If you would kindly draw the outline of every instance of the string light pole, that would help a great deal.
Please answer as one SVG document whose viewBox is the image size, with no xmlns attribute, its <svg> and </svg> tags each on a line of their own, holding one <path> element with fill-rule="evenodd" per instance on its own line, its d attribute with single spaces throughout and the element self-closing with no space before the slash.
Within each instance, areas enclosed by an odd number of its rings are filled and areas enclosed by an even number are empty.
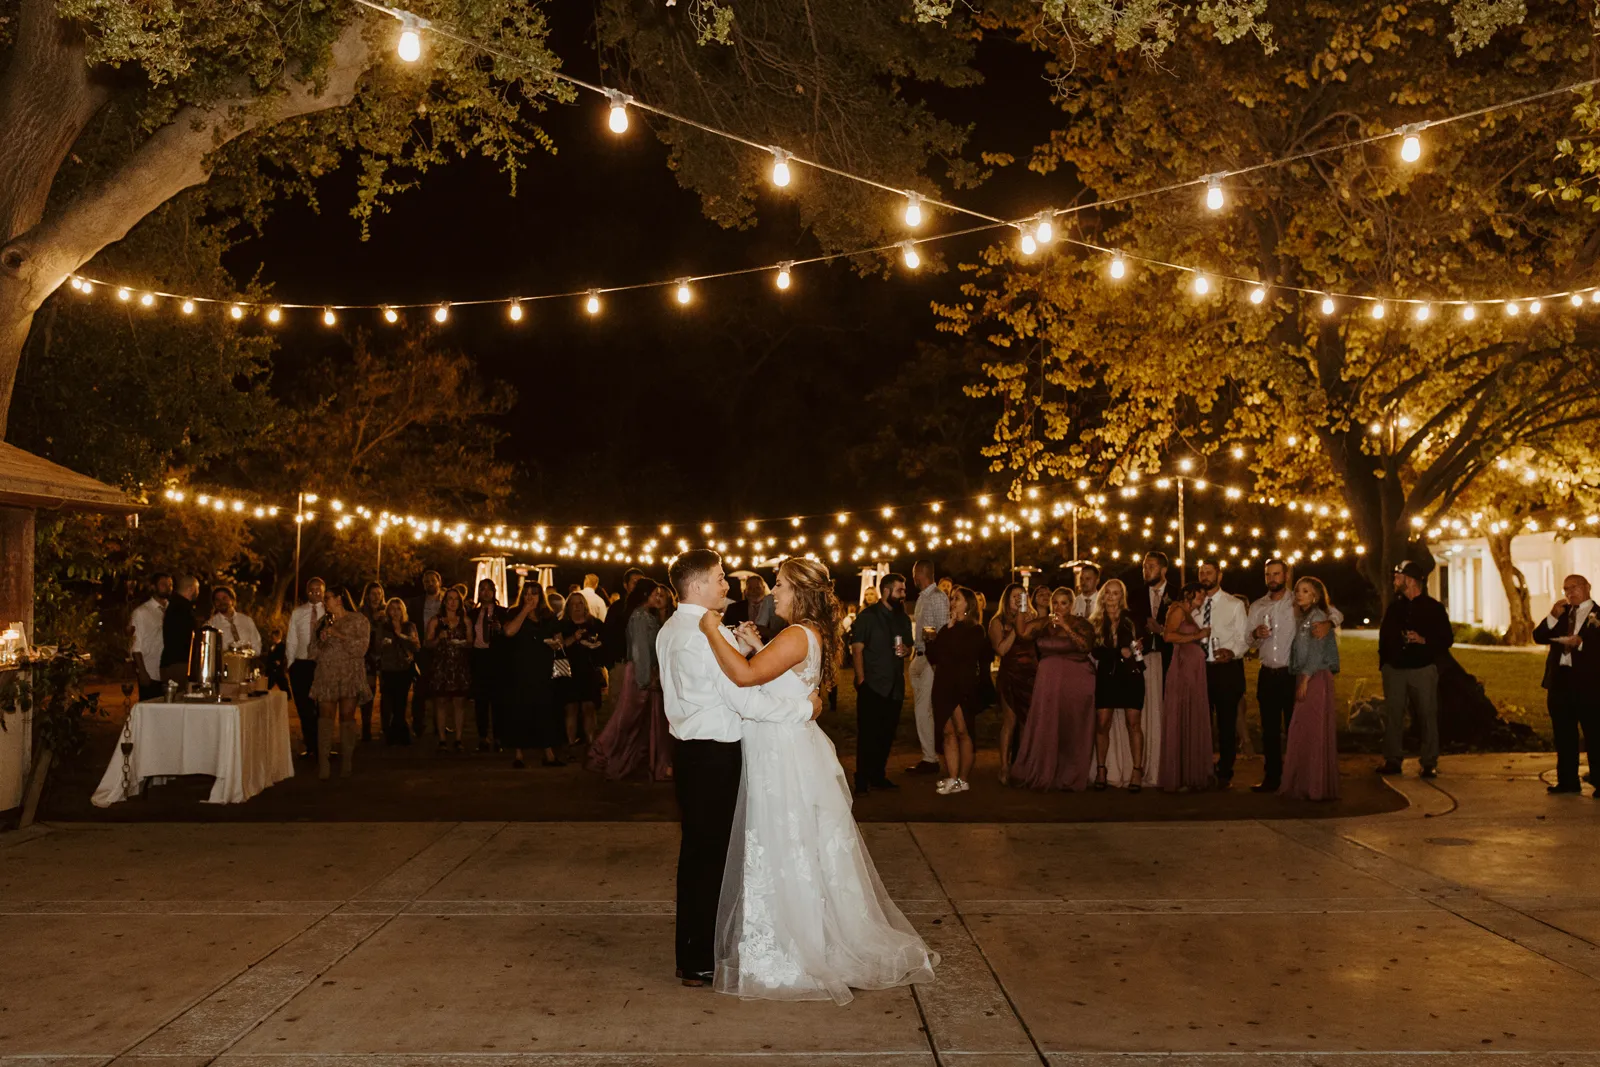
<svg viewBox="0 0 1600 1067">
<path fill-rule="evenodd" d="M 301 534 L 305 522 L 314 517 L 314 513 L 307 513 L 304 506 L 308 503 L 315 504 L 318 498 L 316 493 L 297 492 L 295 520 L 294 594 L 298 596 L 301 585 L 300 581 L 301 563 Z"/>
</svg>

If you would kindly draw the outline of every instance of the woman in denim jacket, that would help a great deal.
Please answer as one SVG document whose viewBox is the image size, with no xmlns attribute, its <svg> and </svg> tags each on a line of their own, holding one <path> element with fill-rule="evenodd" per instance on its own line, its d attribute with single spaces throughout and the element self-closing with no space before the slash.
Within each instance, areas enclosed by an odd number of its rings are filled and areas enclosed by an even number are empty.
<svg viewBox="0 0 1600 1067">
<path fill-rule="evenodd" d="M 1340 669 L 1336 631 L 1318 639 L 1312 632 L 1315 625 L 1329 620 L 1330 606 L 1324 584 L 1316 578 L 1303 577 L 1294 586 L 1297 630 L 1290 651 L 1290 669 L 1296 680 L 1296 700 L 1289 728 L 1280 795 L 1307 800 L 1335 800 L 1339 792 L 1339 773 L 1333 675 Z"/>
</svg>

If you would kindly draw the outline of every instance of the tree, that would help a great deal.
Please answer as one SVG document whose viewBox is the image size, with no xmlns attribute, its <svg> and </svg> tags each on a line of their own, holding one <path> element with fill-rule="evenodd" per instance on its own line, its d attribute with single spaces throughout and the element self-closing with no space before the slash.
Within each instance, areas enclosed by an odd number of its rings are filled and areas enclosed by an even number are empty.
<svg viewBox="0 0 1600 1067">
<path fill-rule="evenodd" d="M 1381 591 L 1415 528 L 1446 512 L 1505 449 L 1600 421 L 1600 334 L 1589 320 L 1554 306 L 1513 318 L 1490 304 L 1470 323 L 1441 305 L 1423 326 L 1396 304 L 1374 319 L 1370 304 L 1321 312 L 1321 291 L 1426 300 L 1509 297 L 1582 286 L 1594 263 L 1600 240 L 1579 214 L 1527 191 L 1551 170 L 1564 108 L 1546 104 L 1428 131 L 1423 163 L 1407 167 L 1390 141 L 1253 172 L 1227 182 L 1228 208 L 1207 213 L 1193 188 L 1076 216 L 1080 236 L 1102 247 L 1218 272 L 1220 292 L 1201 300 L 1192 293 L 1193 274 L 1137 265 L 1121 283 L 1106 276 L 1107 256 L 1058 254 L 1030 264 L 1009 242 L 990 247 L 965 290 L 970 301 L 941 308 L 956 330 L 984 330 L 1011 354 L 989 364 L 983 392 L 1005 403 L 989 456 L 1020 479 L 1089 472 L 1115 483 L 1170 458 L 1248 441 L 1258 485 L 1265 491 L 1338 493 L 1366 547 L 1363 572 Z M 1045 174 L 1070 166 L 1093 197 L 1116 197 L 1394 129 L 1401 123 L 1513 98 L 1587 75 L 1590 36 L 1571 4 L 1556 4 L 1523 22 L 1520 41 L 1500 40 L 1461 59 L 1432 12 L 1367 2 L 1337 6 L 1295 4 L 1273 31 L 1274 51 L 1223 44 L 1203 26 L 1189 24 L 1161 70 L 1130 54 L 1092 71 L 1058 58 L 1064 123 L 1029 164 Z M 1268 298 L 1254 306 L 1228 276 L 1265 282 Z"/>
</svg>

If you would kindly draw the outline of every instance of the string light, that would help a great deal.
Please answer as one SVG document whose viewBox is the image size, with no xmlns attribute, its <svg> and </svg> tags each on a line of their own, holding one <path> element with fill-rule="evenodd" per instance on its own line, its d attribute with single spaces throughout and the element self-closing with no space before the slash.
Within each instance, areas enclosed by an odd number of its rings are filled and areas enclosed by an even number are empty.
<svg viewBox="0 0 1600 1067">
<path fill-rule="evenodd" d="M 1400 150 L 1400 157 L 1407 163 L 1415 163 L 1420 159 L 1422 147 L 1419 135 L 1424 125 L 1419 123 L 1401 127 L 1400 132 L 1404 134 Z"/>
<path fill-rule="evenodd" d="M 280 322 L 282 318 L 281 308 L 273 307 L 268 309 L 266 316 L 267 320 L 272 324 L 276 324 Z"/>
<path fill-rule="evenodd" d="M 1576 308 L 1582 307 L 1584 302 L 1582 294 L 1577 293 L 1573 293 L 1570 299 L 1571 305 Z"/>
<path fill-rule="evenodd" d="M 334 326 L 337 320 L 335 313 L 333 308 L 329 307 L 324 309 L 322 320 L 326 326 Z"/>
<path fill-rule="evenodd" d="M 1262 304 L 1266 297 L 1266 291 L 1264 287 L 1258 285 L 1252 288 L 1249 297 L 1251 303 L 1257 305 Z"/>
<path fill-rule="evenodd" d="M 1426 322 L 1431 317 L 1431 305 L 1424 303 L 1417 308 L 1414 315 L 1417 322 Z"/>
<path fill-rule="evenodd" d="M 1505 304 L 1504 309 L 1506 315 L 1510 317 L 1514 317 L 1520 314 L 1521 309 L 1518 303 L 1514 301 L 1510 301 Z"/>
<path fill-rule="evenodd" d="M 1120 252 L 1112 258 L 1109 269 L 1110 277 L 1115 280 L 1120 280 L 1124 278 L 1126 274 L 1126 264 Z"/>
<path fill-rule="evenodd" d="M 1037 250 L 1037 245 L 1034 235 L 1022 229 L 1020 241 L 1020 246 L 1021 250 L 1024 255 L 1033 255 Z"/>
<path fill-rule="evenodd" d="M 523 317 L 523 311 L 520 301 L 513 301 L 508 308 L 508 315 L 511 321 L 516 322 L 520 322 Z"/>
<path fill-rule="evenodd" d="M 1600 289 L 1590 290 L 1589 299 L 1591 304 L 1600 304 Z"/>
<path fill-rule="evenodd" d="M 922 196 L 915 192 L 907 191 L 906 196 L 906 203 L 904 211 L 904 221 L 907 226 L 914 228 L 920 225 L 922 221 L 922 211 L 921 206 Z"/>
<path fill-rule="evenodd" d="M 1477 316 L 1477 312 L 1474 305 L 1468 304 L 1463 308 L 1461 317 L 1466 321 L 1470 322 L 1475 320 Z"/>
<path fill-rule="evenodd" d="M 601 308 L 601 303 L 598 289 L 593 289 L 589 291 L 585 304 L 585 309 L 589 315 L 593 316 L 598 314 Z"/>
<path fill-rule="evenodd" d="M 686 277 L 685 279 L 680 279 L 677 285 L 675 294 L 677 302 L 681 305 L 688 305 L 692 299 L 692 292 L 690 286 L 689 281 Z"/>
<path fill-rule="evenodd" d="M 775 281 L 776 287 L 780 290 L 786 290 L 790 288 L 791 284 L 791 271 L 792 263 L 787 261 L 780 265 Z"/>
<path fill-rule="evenodd" d="M 195 302 L 191 299 L 185 299 L 181 305 L 181 312 L 186 315 L 194 313 L 195 308 Z"/>
<path fill-rule="evenodd" d="M 1530 314 L 1537 315 L 1541 313 L 1542 309 L 1542 301 L 1535 299 L 1529 303 L 1528 309 Z"/>
<path fill-rule="evenodd" d="M 243 319 L 244 310 L 242 306 L 235 304 L 230 309 L 229 313 L 232 319 L 239 320 Z"/>
<path fill-rule="evenodd" d="M 436 322 L 442 324 L 446 322 L 449 316 L 449 305 L 448 302 L 437 305 L 433 313 L 433 317 Z"/>
<path fill-rule="evenodd" d="M 1049 245 L 1054 239 L 1054 228 L 1053 224 L 1054 212 L 1048 210 L 1040 213 L 1035 232 L 1036 239 L 1039 245 Z"/>
<path fill-rule="evenodd" d="M 385 306 L 383 309 L 383 317 L 387 323 L 392 324 L 396 323 L 399 317 L 397 312 L 393 307 Z"/>
<path fill-rule="evenodd" d="M 131 300 L 131 290 L 125 287 L 117 289 L 117 298 L 120 300 L 125 302 Z"/>
<path fill-rule="evenodd" d="M 1224 205 L 1224 197 L 1220 175 L 1211 175 L 1206 178 L 1205 206 L 1212 211 L 1219 211 Z"/>
<path fill-rule="evenodd" d="M 1193 292 L 1199 296 L 1206 296 L 1210 291 L 1211 286 L 1207 277 L 1202 274 L 1198 274 L 1193 283 Z"/>
<path fill-rule="evenodd" d="M 1336 308 L 1336 304 L 1331 296 L 1325 296 L 1321 303 L 1321 311 L 1324 316 L 1330 316 L 1335 313 Z"/>
<path fill-rule="evenodd" d="M 1386 307 L 1382 301 L 1373 304 L 1371 311 L 1371 317 L 1375 320 L 1383 320 L 1386 315 Z"/>
<path fill-rule="evenodd" d="M 629 127 L 629 118 L 625 107 L 633 98 L 615 89 L 604 90 L 610 102 L 608 124 L 610 129 L 613 133 L 620 134 L 626 132 Z"/>
<path fill-rule="evenodd" d="M 400 59 L 406 62 L 414 62 L 420 58 L 421 51 L 420 30 L 429 27 L 431 23 L 409 12 L 398 12 L 397 16 L 401 23 L 401 31 L 398 41 L 397 52 Z"/>
<path fill-rule="evenodd" d="M 920 265 L 920 257 L 916 248 L 915 242 L 909 240 L 901 242 L 904 265 L 908 268 L 914 270 Z"/>
<path fill-rule="evenodd" d="M 153 306 L 155 302 L 155 298 L 152 293 L 146 292 L 140 296 L 139 302 L 142 306 L 147 308 Z"/>
<path fill-rule="evenodd" d="M 769 148 L 774 160 L 771 172 L 771 179 L 773 184 L 781 188 L 786 187 L 790 184 L 791 176 L 789 161 L 791 154 L 776 146 Z"/>
</svg>

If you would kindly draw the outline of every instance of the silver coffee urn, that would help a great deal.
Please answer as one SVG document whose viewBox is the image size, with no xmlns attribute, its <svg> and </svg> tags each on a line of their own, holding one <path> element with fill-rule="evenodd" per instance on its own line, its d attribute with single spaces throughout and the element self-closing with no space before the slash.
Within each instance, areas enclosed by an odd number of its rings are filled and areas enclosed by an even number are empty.
<svg viewBox="0 0 1600 1067">
<path fill-rule="evenodd" d="M 218 691 L 223 661 L 223 649 L 222 634 L 217 628 L 207 626 L 200 629 L 196 632 L 192 641 L 190 660 L 190 674 L 191 692 L 207 697 L 214 697 Z"/>
</svg>

